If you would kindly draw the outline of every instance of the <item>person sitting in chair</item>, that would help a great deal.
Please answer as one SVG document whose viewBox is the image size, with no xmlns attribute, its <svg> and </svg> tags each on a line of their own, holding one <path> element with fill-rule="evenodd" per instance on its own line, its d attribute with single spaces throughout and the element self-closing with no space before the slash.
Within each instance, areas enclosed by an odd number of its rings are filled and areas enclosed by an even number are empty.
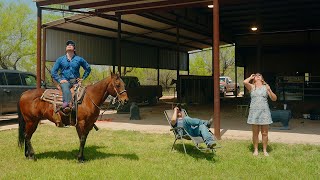
<svg viewBox="0 0 320 180">
<path fill-rule="evenodd" d="M 184 116 L 182 112 L 181 106 L 179 103 L 174 109 L 173 115 L 171 119 L 171 125 L 174 127 L 182 127 L 192 136 L 201 136 L 206 144 L 208 148 L 212 149 L 212 148 L 217 145 L 215 139 L 211 133 L 210 133 L 208 128 L 210 128 L 213 120 L 212 117 L 209 121 L 203 120 L 196 118 L 192 118 L 188 116 Z"/>
<path fill-rule="evenodd" d="M 91 68 L 87 61 L 81 57 L 76 55 L 75 48 L 75 44 L 73 41 L 69 40 L 66 44 L 66 55 L 59 57 L 56 61 L 51 71 L 51 74 L 54 79 L 58 82 L 61 88 L 63 95 L 63 101 L 62 108 L 65 113 L 70 112 L 72 96 L 71 93 L 70 88 L 77 83 L 81 85 L 82 80 L 86 79 L 89 75 L 91 71 Z M 81 80 L 80 75 L 79 71 L 81 65 L 85 71 Z M 60 71 L 60 76 L 58 73 L 59 69 Z"/>
</svg>

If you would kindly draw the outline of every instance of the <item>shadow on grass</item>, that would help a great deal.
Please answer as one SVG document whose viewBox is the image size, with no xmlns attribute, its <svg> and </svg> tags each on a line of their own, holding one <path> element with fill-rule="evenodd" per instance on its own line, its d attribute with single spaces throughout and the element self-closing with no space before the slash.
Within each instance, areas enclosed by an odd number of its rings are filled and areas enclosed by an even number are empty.
<svg viewBox="0 0 320 180">
<path fill-rule="evenodd" d="M 121 157 L 126 159 L 135 160 L 139 160 L 139 157 L 135 154 L 120 154 L 104 153 L 100 151 L 97 150 L 105 147 L 95 146 L 86 146 L 84 150 L 84 156 L 87 162 L 88 161 L 98 159 L 102 159 L 112 157 Z M 79 150 L 77 149 L 73 149 L 75 150 L 67 151 L 52 151 L 40 153 L 35 155 L 37 159 L 44 159 L 51 158 L 65 160 L 73 160 L 77 159 L 77 157 Z"/>
<path fill-rule="evenodd" d="M 209 161 L 215 162 L 217 161 L 215 152 L 209 151 L 201 151 L 197 149 L 194 145 L 186 144 L 185 145 L 186 150 L 187 154 L 186 155 L 190 156 L 197 159 L 205 159 Z M 184 149 L 182 144 L 177 144 L 174 146 L 174 150 L 178 151 L 180 153 L 185 154 Z"/>
<path fill-rule="evenodd" d="M 258 145 L 258 151 L 261 152 L 263 151 L 263 145 L 264 144 L 260 143 Z M 248 148 L 252 153 L 254 150 L 253 143 L 252 145 L 251 143 L 248 147 Z M 273 151 L 273 150 L 272 146 L 268 145 L 267 148 L 267 152 L 269 152 L 269 153 Z"/>
</svg>

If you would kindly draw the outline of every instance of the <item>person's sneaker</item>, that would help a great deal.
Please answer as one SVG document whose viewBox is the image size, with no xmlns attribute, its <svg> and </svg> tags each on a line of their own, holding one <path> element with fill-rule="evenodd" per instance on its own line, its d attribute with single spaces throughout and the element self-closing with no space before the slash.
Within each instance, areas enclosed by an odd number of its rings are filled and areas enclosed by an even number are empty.
<svg viewBox="0 0 320 180">
<path fill-rule="evenodd" d="M 64 109 L 68 106 L 69 106 L 68 102 L 63 102 L 62 107 L 62 109 Z"/>
<path fill-rule="evenodd" d="M 71 108 L 69 107 L 69 103 L 65 102 L 64 101 L 61 108 L 64 113 L 67 114 L 71 112 Z"/>
<path fill-rule="evenodd" d="M 211 128 L 213 122 L 213 118 L 212 117 L 208 120 L 207 125 L 208 126 L 206 127 Z"/>
<path fill-rule="evenodd" d="M 71 108 L 69 107 L 65 107 L 63 110 L 64 113 L 67 114 L 71 112 Z"/>
<path fill-rule="evenodd" d="M 212 149 L 216 146 L 216 142 L 212 142 L 208 144 L 207 147 L 211 149 Z"/>
</svg>

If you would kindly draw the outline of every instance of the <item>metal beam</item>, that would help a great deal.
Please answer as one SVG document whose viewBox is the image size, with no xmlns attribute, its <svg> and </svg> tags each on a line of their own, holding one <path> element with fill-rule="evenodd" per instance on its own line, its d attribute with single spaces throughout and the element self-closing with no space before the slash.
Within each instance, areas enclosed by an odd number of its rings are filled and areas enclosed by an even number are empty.
<svg viewBox="0 0 320 180">
<path fill-rule="evenodd" d="M 157 59 L 157 84 L 159 87 L 160 83 L 160 52 L 158 51 L 160 51 L 158 47 L 157 49 L 156 57 Z"/>
<path fill-rule="evenodd" d="M 213 68 L 213 72 L 214 100 L 214 110 L 213 108 L 214 114 L 214 133 L 217 139 L 221 139 L 220 130 L 220 120 L 221 122 L 220 115 L 220 91 L 219 93 L 220 87 L 219 88 L 220 83 L 219 79 L 220 73 L 219 52 L 220 39 L 220 35 L 219 28 L 220 30 L 219 23 L 219 0 L 213 0 L 213 6 L 214 4 L 213 13 L 213 40 L 214 44 L 213 49 L 213 64 L 212 62 Z"/>
<path fill-rule="evenodd" d="M 180 0 L 167 0 L 165 1 L 156 2 L 140 3 L 142 4 L 127 5 L 111 7 L 98 9 L 95 11 L 100 12 L 121 11 L 136 10 L 142 10 L 151 9 L 160 8 L 164 10 L 169 7 L 173 7 L 178 8 L 179 6 L 188 5 L 195 5 L 200 3 L 211 2 L 211 0 L 184 0 L 183 2 Z"/>
<path fill-rule="evenodd" d="M 162 39 L 152 37 L 144 35 L 134 33 L 126 31 L 121 31 L 122 35 L 123 34 L 134 36 L 140 37 L 153 40 L 156 41 L 166 43 L 173 46 L 173 44 L 174 42 Z M 80 21 L 76 22 L 70 22 L 76 24 L 77 24 L 94 28 L 104 30 L 113 32 L 117 33 L 117 29 L 110 28 L 102 26 L 92 24 L 84 22 L 79 22 Z M 185 44 L 181 44 L 185 47 L 193 49 L 198 49 L 200 48 L 192 46 Z"/>
<path fill-rule="evenodd" d="M 177 70 L 176 68 L 177 76 L 177 80 L 179 80 L 180 64 L 180 34 L 179 19 L 180 18 L 176 17 L 176 42 L 178 51 L 177 52 Z M 179 95 L 177 99 L 177 100 L 180 104 L 181 100 L 181 91 L 179 91 Z"/>
<path fill-rule="evenodd" d="M 69 12 L 73 13 L 84 14 L 96 16 L 100 16 L 99 15 L 97 12 L 93 11 L 85 11 L 73 10 L 61 9 L 57 8 L 41 7 L 42 10 L 52 11 L 65 12 Z M 105 17 L 115 17 L 113 18 L 117 17 L 114 15 L 104 14 L 100 14 L 103 15 Z"/>
<path fill-rule="evenodd" d="M 79 0 L 47 0 L 45 1 L 37 2 L 37 5 L 40 6 L 45 6 L 57 4 L 69 3 L 70 2 L 81 1 Z"/>
<path fill-rule="evenodd" d="M 117 56 L 116 54 L 118 65 L 117 63 L 118 67 L 118 71 L 121 77 L 121 72 L 122 74 L 121 69 L 121 34 L 122 30 L 121 23 L 121 15 L 119 15 L 117 19 L 118 19 L 118 23 L 116 24 L 118 24 L 117 33 L 117 47 L 116 45 L 117 50 L 116 48 Z"/>
<path fill-rule="evenodd" d="M 162 11 L 171 11 L 179 9 L 188 8 L 205 7 L 209 5 L 211 3 L 207 2 L 199 2 L 201 3 L 193 4 L 182 4 L 174 6 L 162 7 L 164 6 L 157 7 L 157 6 L 146 8 L 131 9 L 118 11 L 114 12 L 117 14 L 119 13 L 122 14 L 137 14 L 149 12 Z"/>
<path fill-rule="evenodd" d="M 40 7 L 38 5 L 37 10 L 37 74 L 36 72 L 37 78 L 36 76 L 37 82 L 37 89 L 40 89 L 41 87 L 41 32 L 42 16 L 42 11 Z"/>
<path fill-rule="evenodd" d="M 151 31 L 151 32 L 143 33 L 144 35 L 149 34 L 152 32 L 158 32 L 164 34 L 171 36 L 176 36 L 176 34 L 171 32 L 166 31 L 166 30 L 176 28 L 173 26 L 168 28 L 162 29 L 157 29 L 147 26 L 132 22 L 125 20 L 121 20 L 122 23 L 133 26 L 137 27 Z M 211 43 L 197 39 L 187 36 L 180 36 L 181 38 L 193 41 L 194 42 L 196 42 L 207 45 L 212 46 L 212 43 Z M 99 17 L 110 20 L 115 21 L 116 21 L 116 18 L 108 16 L 105 17 L 104 14 L 100 14 Z M 123 39 L 126 39 L 131 38 L 129 37 L 125 38 Z"/>
<path fill-rule="evenodd" d="M 43 28 L 43 32 L 42 43 L 43 41 L 42 46 L 42 63 L 41 72 L 42 70 L 41 74 L 41 78 L 44 82 L 45 80 L 45 71 L 46 55 L 46 28 Z"/>
<path fill-rule="evenodd" d="M 143 0 L 112 0 L 110 1 L 106 1 L 96 2 L 86 3 L 74 5 L 69 6 L 69 9 L 74 9 L 89 8 L 93 8 L 103 6 L 113 5 L 113 6 L 115 5 L 128 3 L 133 2 L 145 1 Z"/>
<path fill-rule="evenodd" d="M 200 22 L 195 22 L 195 20 L 191 19 L 187 16 L 186 15 L 182 16 L 174 12 L 167 12 L 167 13 L 179 18 L 181 22 L 183 20 L 184 20 L 188 22 L 188 23 L 192 23 L 192 26 L 195 25 L 198 27 L 207 29 L 209 28 L 209 24 L 208 23 L 202 24 L 198 23 Z M 198 17 L 200 16 L 196 16 L 196 18 Z M 205 17 L 207 16 L 202 16 Z"/>
<path fill-rule="evenodd" d="M 173 26 L 175 26 L 175 21 L 161 16 L 150 13 L 146 14 L 139 14 L 139 16 L 143 17 L 156 21 Z M 206 32 L 204 32 L 200 30 L 196 29 L 193 27 L 188 26 L 184 24 L 180 24 L 180 28 L 184 29 L 191 32 L 199 34 L 204 36 L 211 37 L 212 35 L 212 33 Z"/>
</svg>

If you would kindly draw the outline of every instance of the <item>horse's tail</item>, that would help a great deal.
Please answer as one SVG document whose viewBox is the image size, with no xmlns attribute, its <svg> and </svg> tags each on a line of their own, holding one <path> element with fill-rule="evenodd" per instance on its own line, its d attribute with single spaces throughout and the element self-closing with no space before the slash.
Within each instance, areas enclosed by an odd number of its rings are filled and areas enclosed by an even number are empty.
<svg viewBox="0 0 320 180">
<path fill-rule="evenodd" d="M 25 140 L 25 128 L 26 124 L 22 115 L 20 108 L 20 100 L 17 104 L 18 114 L 19 129 L 18 140 L 18 145 L 21 149 L 23 147 Z"/>
</svg>

